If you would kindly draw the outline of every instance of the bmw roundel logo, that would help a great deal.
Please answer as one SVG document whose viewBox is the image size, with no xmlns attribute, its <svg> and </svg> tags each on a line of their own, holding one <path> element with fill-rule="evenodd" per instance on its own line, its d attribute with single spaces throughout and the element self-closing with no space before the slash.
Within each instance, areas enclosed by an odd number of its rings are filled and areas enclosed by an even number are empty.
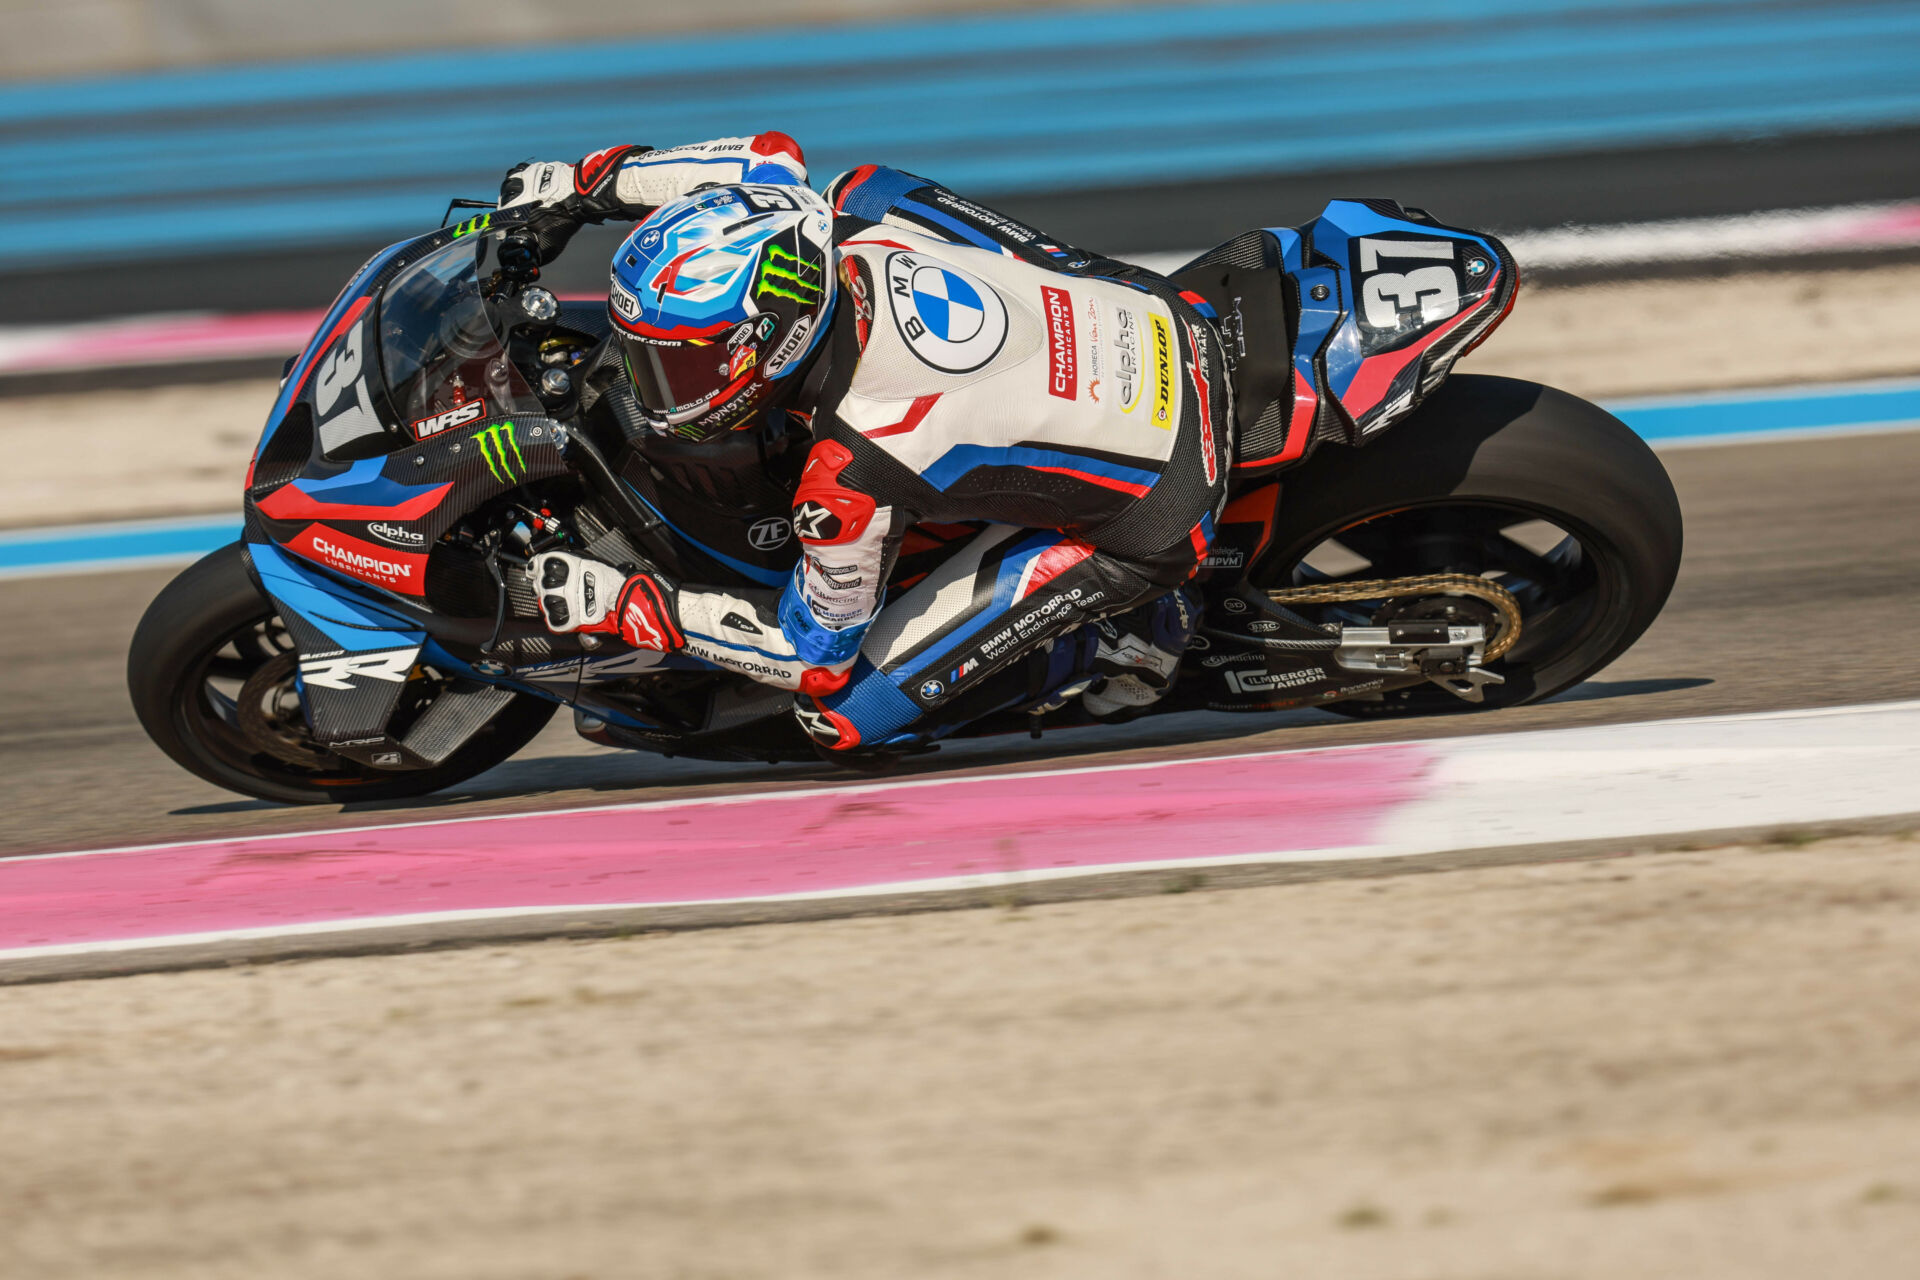
<svg viewBox="0 0 1920 1280">
<path fill-rule="evenodd" d="M 982 367 L 1000 351 L 1009 330 L 1005 303 L 991 286 L 963 270 L 909 252 L 894 252 L 885 262 L 887 295 L 899 333 L 917 358 L 935 369 L 951 373 L 969 373 Z"/>
<path fill-rule="evenodd" d="M 1470 277 L 1478 278 L 1487 272 L 1489 265 L 1484 258 L 1472 257 L 1465 264 L 1466 274 Z"/>
<path fill-rule="evenodd" d="M 940 697 L 947 689 L 943 682 L 937 679 L 929 679 L 921 685 L 919 691 L 922 698 L 930 700 Z"/>
<path fill-rule="evenodd" d="M 637 241 L 642 249 L 651 250 L 659 245 L 661 238 L 661 232 L 659 228 L 650 228 L 643 232 Z"/>
</svg>

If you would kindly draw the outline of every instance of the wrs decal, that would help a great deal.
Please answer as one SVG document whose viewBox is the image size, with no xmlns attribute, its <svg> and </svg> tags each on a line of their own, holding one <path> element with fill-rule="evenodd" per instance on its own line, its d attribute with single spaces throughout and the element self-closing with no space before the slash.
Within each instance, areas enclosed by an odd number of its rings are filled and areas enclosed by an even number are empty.
<svg viewBox="0 0 1920 1280">
<path fill-rule="evenodd" d="M 1078 395 L 1077 350 L 1072 300 L 1064 290 L 1042 286 L 1048 341 L 1049 363 L 1049 395 L 1074 401 Z"/>
<path fill-rule="evenodd" d="M 424 440 L 454 428 L 483 419 L 486 415 L 485 399 L 476 399 L 443 412 L 411 423 L 411 430 L 416 440 Z"/>
<path fill-rule="evenodd" d="M 1174 380 L 1171 325 L 1160 315 L 1150 314 L 1148 318 L 1152 337 L 1152 363 L 1154 394 L 1151 420 L 1155 426 L 1171 430 Z"/>
<path fill-rule="evenodd" d="M 422 596 L 426 554 L 397 551 L 312 523 L 286 545 L 289 550 L 333 570 L 406 595 Z"/>
</svg>

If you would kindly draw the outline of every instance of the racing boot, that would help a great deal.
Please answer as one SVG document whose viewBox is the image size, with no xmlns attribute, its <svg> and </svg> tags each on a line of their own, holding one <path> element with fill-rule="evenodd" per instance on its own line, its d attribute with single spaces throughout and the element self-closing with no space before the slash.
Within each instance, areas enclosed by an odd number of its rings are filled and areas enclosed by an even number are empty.
<svg viewBox="0 0 1920 1280">
<path fill-rule="evenodd" d="M 1181 658 L 1194 634 L 1198 619 L 1198 605 L 1180 588 L 1133 609 L 1094 624 L 1098 638 L 1090 669 L 1098 678 L 1081 696 L 1081 708 L 1098 719 L 1115 722 L 1131 719 L 1165 696 L 1176 678 Z"/>
</svg>

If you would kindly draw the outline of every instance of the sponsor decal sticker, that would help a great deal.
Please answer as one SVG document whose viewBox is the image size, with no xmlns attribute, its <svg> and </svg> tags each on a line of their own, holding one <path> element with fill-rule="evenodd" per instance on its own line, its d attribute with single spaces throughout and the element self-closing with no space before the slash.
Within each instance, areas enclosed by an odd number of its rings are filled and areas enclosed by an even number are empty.
<svg viewBox="0 0 1920 1280">
<path fill-rule="evenodd" d="M 1202 564 L 1202 568 L 1215 569 L 1238 569 L 1244 564 L 1245 552 L 1243 548 L 1235 547 L 1216 547 L 1210 549 Z"/>
<path fill-rule="evenodd" d="M 786 370 L 790 363 L 806 350 L 808 339 L 814 329 L 815 317 L 811 314 L 800 317 L 795 323 L 787 336 L 769 360 L 766 367 L 766 376 L 770 378 L 777 377 Z"/>
<path fill-rule="evenodd" d="M 1088 298 L 1085 316 L 1087 391 L 1090 401 L 1100 403 L 1100 388 L 1103 377 L 1104 359 L 1098 299 Z"/>
<path fill-rule="evenodd" d="M 1237 693 L 1254 693 L 1291 688 L 1325 681 L 1327 672 L 1317 667 L 1299 671 L 1276 673 L 1263 670 L 1229 670 L 1224 673 L 1231 688 Z"/>
<path fill-rule="evenodd" d="M 483 419 L 486 415 L 486 401 L 482 398 L 470 401 L 438 414 L 415 421 L 411 424 L 411 430 L 416 440 L 424 440 L 454 428 Z"/>
<path fill-rule="evenodd" d="M 525 477 L 527 466 L 516 440 L 512 421 L 497 424 L 478 434 L 475 439 L 492 475 L 503 484 L 512 484 Z"/>
<path fill-rule="evenodd" d="M 786 517 L 770 517 L 756 522 L 748 529 L 748 541 L 756 550 L 774 550 L 790 541 L 793 526 Z"/>
<path fill-rule="evenodd" d="M 863 266 L 857 258 L 842 258 L 839 268 L 839 275 L 853 302 L 857 344 L 863 352 L 869 339 L 874 314 L 872 294 L 868 284 L 868 278 Z"/>
<path fill-rule="evenodd" d="M 352 691 L 356 677 L 400 684 L 407 679 L 419 651 L 417 647 L 355 654 L 334 658 L 303 661 L 300 665 L 301 678 L 306 685 L 340 691 Z M 378 743 L 385 738 L 359 741 Z"/>
<path fill-rule="evenodd" d="M 905 252 L 895 252 L 885 260 L 884 271 L 887 296 L 897 329 L 915 356 L 929 366 L 947 373 L 969 373 L 984 367 L 1002 348 L 1009 328 L 1005 303 L 992 288 L 967 272 Z"/>
<path fill-rule="evenodd" d="M 937 679 L 928 679 L 919 688 L 920 696 L 927 701 L 937 699 L 945 693 L 946 687 L 943 682 Z"/>
<path fill-rule="evenodd" d="M 427 555 L 392 550 L 317 524 L 311 524 L 287 544 L 288 549 L 327 567 L 360 579 L 409 595 L 423 594 L 422 578 Z"/>
<path fill-rule="evenodd" d="M 426 537 L 424 533 L 397 525 L 381 522 L 374 522 L 367 525 L 368 531 L 375 537 L 398 546 L 413 547 L 423 547 L 426 543 Z"/>
<path fill-rule="evenodd" d="M 1113 345 L 1116 353 L 1114 372 L 1120 394 L 1120 407 L 1124 413 L 1131 414 L 1141 403 L 1143 387 L 1140 330 L 1136 313 L 1120 307 L 1116 313 L 1116 331 Z"/>
<path fill-rule="evenodd" d="M 1150 313 L 1148 317 L 1152 338 L 1152 366 L 1154 393 L 1151 420 L 1155 426 L 1170 430 L 1173 426 L 1171 415 L 1174 382 L 1171 326 L 1163 316 Z"/>
<path fill-rule="evenodd" d="M 1048 391 L 1051 396 L 1074 401 L 1078 395 L 1077 350 L 1072 299 L 1064 290 L 1043 286 L 1042 290 L 1048 339 L 1049 365 Z"/>
<path fill-rule="evenodd" d="M 454 230 L 454 238 L 457 239 L 470 234 L 475 234 L 486 231 L 490 227 L 491 212 L 458 224 Z"/>
<path fill-rule="evenodd" d="M 821 265 L 804 259 L 776 245 L 767 245 L 753 291 L 758 296 L 780 297 L 804 304 L 818 302 L 823 295 Z"/>
<path fill-rule="evenodd" d="M 1189 324 L 1187 328 L 1193 356 L 1186 367 L 1196 391 L 1205 477 L 1210 486 L 1218 479 L 1218 461 L 1211 412 L 1211 383 L 1209 359 L 1203 336 Z"/>
</svg>

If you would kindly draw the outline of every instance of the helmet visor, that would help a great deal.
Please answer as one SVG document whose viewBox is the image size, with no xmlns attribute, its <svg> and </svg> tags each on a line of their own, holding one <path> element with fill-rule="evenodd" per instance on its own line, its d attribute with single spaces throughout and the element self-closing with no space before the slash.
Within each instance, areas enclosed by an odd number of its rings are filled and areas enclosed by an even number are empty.
<svg viewBox="0 0 1920 1280">
<path fill-rule="evenodd" d="M 702 346 L 685 343 L 664 345 L 642 342 L 622 335 L 627 367 L 637 397 L 648 412 L 668 422 L 683 419 L 704 410 L 715 394 L 728 384 L 728 349 L 723 342 Z"/>
</svg>

